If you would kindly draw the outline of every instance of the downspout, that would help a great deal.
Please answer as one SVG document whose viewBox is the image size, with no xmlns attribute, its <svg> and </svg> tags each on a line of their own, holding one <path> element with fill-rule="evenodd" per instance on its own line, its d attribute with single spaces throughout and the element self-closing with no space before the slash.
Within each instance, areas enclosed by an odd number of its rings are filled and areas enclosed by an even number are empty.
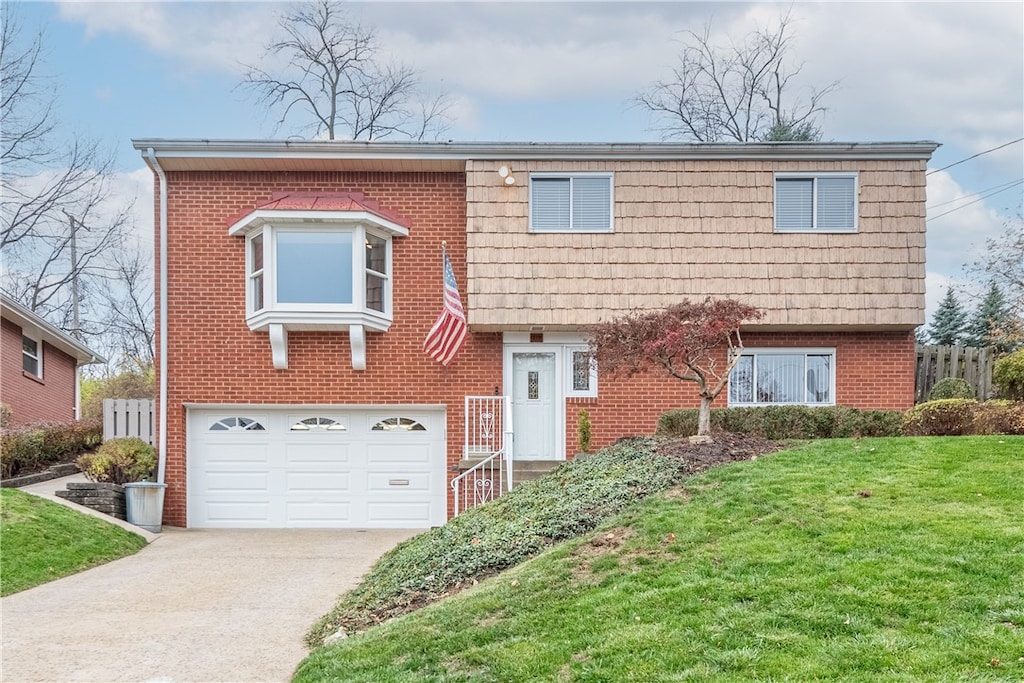
<svg viewBox="0 0 1024 683">
<path fill-rule="evenodd" d="M 150 165 L 159 178 L 160 184 L 159 245 L 159 278 L 160 282 L 159 295 L 159 339 L 160 343 L 159 366 L 158 412 L 159 418 L 158 443 L 158 460 L 157 483 L 165 483 L 167 428 L 168 381 L 167 376 L 168 357 L 167 352 L 167 304 L 168 298 L 167 275 L 167 178 L 158 162 L 153 148 L 149 147 L 145 153 Z"/>
</svg>

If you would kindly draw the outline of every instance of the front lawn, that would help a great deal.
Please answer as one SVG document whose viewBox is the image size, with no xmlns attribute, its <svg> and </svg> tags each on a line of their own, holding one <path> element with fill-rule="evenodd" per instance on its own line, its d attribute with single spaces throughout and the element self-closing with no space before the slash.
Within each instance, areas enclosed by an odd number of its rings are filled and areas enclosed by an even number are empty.
<svg viewBox="0 0 1024 683">
<path fill-rule="evenodd" d="M 146 545 L 145 538 L 97 518 L 77 512 L 65 506 L 10 488 L 0 489 L 0 595 L 7 595 L 135 553 Z"/>
<path fill-rule="evenodd" d="M 682 488 L 640 502 L 586 537 L 569 542 L 452 598 L 314 652 L 299 668 L 296 680 L 453 681 L 553 681 L 822 680 L 883 681 L 1024 679 L 1024 526 L 1022 520 L 1024 437 L 952 437 L 820 441 L 749 462 L 717 468 L 687 481 Z"/>
</svg>

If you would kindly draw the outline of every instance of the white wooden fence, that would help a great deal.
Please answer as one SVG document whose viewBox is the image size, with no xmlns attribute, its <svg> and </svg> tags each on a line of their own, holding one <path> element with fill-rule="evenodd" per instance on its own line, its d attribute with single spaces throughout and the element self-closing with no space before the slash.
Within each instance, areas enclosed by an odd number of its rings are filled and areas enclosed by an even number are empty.
<svg viewBox="0 0 1024 683">
<path fill-rule="evenodd" d="M 154 418 L 154 401 L 149 399 L 103 399 L 103 437 L 105 441 L 112 438 L 129 437 L 137 437 L 154 446 L 155 439 Z"/>
</svg>

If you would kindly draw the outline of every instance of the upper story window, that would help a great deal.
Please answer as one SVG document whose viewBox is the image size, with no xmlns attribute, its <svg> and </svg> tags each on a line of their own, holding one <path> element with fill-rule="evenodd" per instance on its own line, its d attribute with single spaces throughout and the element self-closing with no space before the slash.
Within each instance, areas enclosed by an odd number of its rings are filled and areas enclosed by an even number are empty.
<svg viewBox="0 0 1024 683">
<path fill-rule="evenodd" d="M 729 377 L 729 406 L 753 406 L 787 404 L 818 405 L 835 405 L 835 349 L 814 349 L 770 348 L 770 349 L 746 349 Z"/>
<path fill-rule="evenodd" d="M 534 232 L 611 232 L 613 227 L 612 218 L 613 195 L 612 188 L 612 175 L 607 173 L 553 174 L 536 173 L 530 175 L 530 230 Z"/>
<path fill-rule="evenodd" d="M 412 222 L 356 192 L 334 193 L 284 192 L 276 195 L 228 222 L 228 234 L 245 238 L 245 283 L 246 321 L 251 331 L 267 331 L 275 369 L 287 369 L 288 332 L 321 330 L 348 333 L 354 369 L 365 370 L 366 331 L 386 332 L 392 323 L 392 238 L 407 236 Z"/>
<path fill-rule="evenodd" d="M 375 318 L 382 324 L 391 318 L 391 240 L 389 235 L 376 233 L 364 226 L 300 226 L 267 224 L 259 232 L 249 233 L 247 266 L 249 289 L 247 306 L 250 319 L 264 313 L 299 313 L 331 315 L 373 325 Z"/>
<path fill-rule="evenodd" d="M 824 232 L 855 232 L 857 228 L 857 175 L 848 173 L 834 174 L 775 174 L 775 232 L 819 231 Z"/>
<path fill-rule="evenodd" d="M 22 339 L 23 347 L 22 357 L 23 363 L 23 371 L 38 378 L 42 378 L 42 344 L 40 340 L 23 335 Z"/>
</svg>

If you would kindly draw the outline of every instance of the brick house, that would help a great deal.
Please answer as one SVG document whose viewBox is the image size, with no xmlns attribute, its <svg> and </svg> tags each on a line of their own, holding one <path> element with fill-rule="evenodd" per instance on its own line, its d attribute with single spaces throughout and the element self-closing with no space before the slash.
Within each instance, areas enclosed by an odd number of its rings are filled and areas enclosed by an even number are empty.
<svg viewBox="0 0 1024 683">
<path fill-rule="evenodd" d="M 0 373 L 0 401 L 11 410 L 11 427 L 39 421 L 68 421 L 80 418 L 79 366 L 106 361 L 80 342 L 7 296 L 0 294 L 0 318 L 2 337 L 2 369 Z"/>
<path fill-rule="evenodd" d="M 633 310 L 663 307 L 682 298 L 733 297 L 762 309 L 765 318 L 743 330 L 747 350 L 718 405 L 743 406 L 783 403 L 905 409 L 914 403 L 914 328 L 924 322 L 925 168 L 935 143 L 595 144 L 216 141 L 145 139 L 133 142 L 156 175 L 160 460 L 166 484 L 165 523 L 186 526 L 423 527 L 443 523 L 454 511 L 450 481 L 467 455 L 504 446 L 517 461 L 566 459 L 576 451 L 576 419 L 581 407 L 590 413 L 595 448 L 625 435 L 650 434 L 664 409 L 698 404 L 692 385 L 655 375 L 625 379 L 603 375 L 586 358 L 587 325 Z M 469 335 L 453 361 L 445 367 L 423 353 L 424 338 L 442 308 L 442 245 L 449 256 L 466 312 Z M 489 408 L 484 397 L 498 397 L 507 410 Z"/>
</svg>

